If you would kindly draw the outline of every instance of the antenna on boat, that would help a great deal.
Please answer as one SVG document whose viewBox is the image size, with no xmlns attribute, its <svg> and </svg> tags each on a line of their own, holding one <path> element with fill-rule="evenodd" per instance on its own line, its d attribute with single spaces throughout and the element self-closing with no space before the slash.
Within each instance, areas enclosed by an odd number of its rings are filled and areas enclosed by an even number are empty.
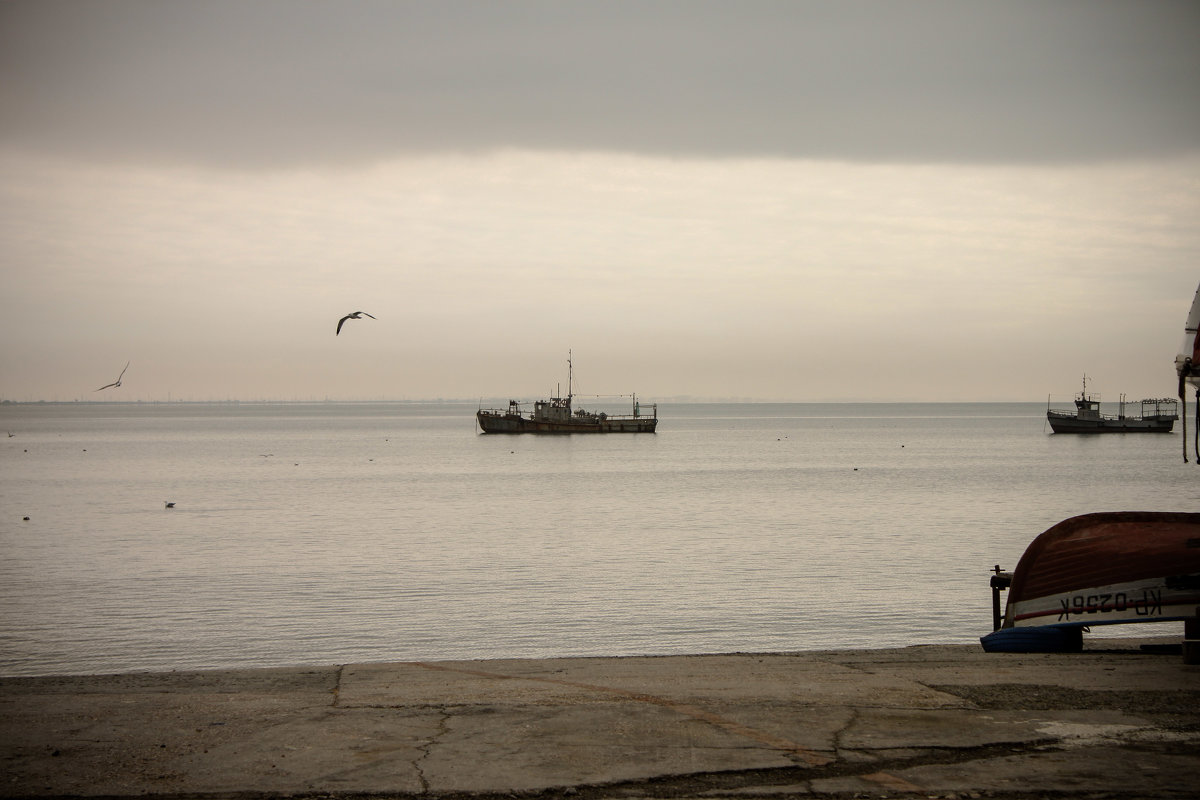
<svg viewBox="0 0 1200 800">
<path fill-rule="evenodd" d="M 573 397 L 572 390 L 572 378 L 573 376 L 572 372 L 573 368 L 572 361 L 572 352 L 569 348 L 568 363 L 568 401 Z"/>
</svg>

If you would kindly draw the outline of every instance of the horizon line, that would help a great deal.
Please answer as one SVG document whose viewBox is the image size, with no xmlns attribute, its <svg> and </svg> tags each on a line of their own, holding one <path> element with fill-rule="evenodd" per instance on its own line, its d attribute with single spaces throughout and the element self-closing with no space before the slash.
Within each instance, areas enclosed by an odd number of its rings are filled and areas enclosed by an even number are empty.
<svg viewBox="0 0 1200 800">
<path fill-rule="evenodd" d="M 215 399 L 132 399 L 120 400 L 78 399 L 60 400 L 56 399 L 18 400 L 0 398 L 0 405 L 233 405 L 237 404 L 258 405 L 278 404 L 317 405 L 390 403 L 395 404 L 426 404 L 485 405 L 492 402 L 508 403 L 508 399 L 496 396 L 479 398 L 370 398 L 348 399 L 319 398 L 299 399 L 264 398 L 248 399 L 237 398 Z M 963 404 L 1043 404 L 1057 402 L 1070 403 L 1071 399 L 1061 400 L 1046 399 L 1030 400 L 968 400 L 856 399 L 850 398 L 805 400 L 744 397 L 724 397 L 676 395 L 669 397 L 643 401 L 649 404 L 677 403 L 684 404 L 913 404 L 936 405 Z M 1141 403 L 1143 398 L 1133 400 L 1125 399 L 1126 404 Z M 590 399 L 602 400 L 607 396 L 594 396 Z M 533 403 L 533 400 L 521 400 L 520 403 Z M 1176 398 L 1144 398 L 1172 400 Z M 1101 401 L 1116 404 L 1121 401 Z"/>
</svg>

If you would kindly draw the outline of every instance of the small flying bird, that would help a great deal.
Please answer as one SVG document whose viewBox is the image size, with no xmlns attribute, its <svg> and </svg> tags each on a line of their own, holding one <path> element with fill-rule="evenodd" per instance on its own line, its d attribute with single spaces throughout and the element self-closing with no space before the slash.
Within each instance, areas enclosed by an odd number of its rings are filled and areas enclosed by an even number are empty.
<svg viewBox="0 0 1200 800">
<path fill-rule="evenodd" d="M 347 319 L 360 319 L 364 315 L 372 319 L 376 318 L 364 311 L 356 311 L 341 318 L 338 323 L 335 335 L 339 335 L 342 326 Z"/>
<path fill-rule="evenodd" d="M 109 388 L 115 387 L 119 387 L 122 385 L 121 381 L 125 372 L 128 368 L 130 362 L 127 362 L 124 369 L 121 372 L 117 380 L 114 382 L 101 387 L 94 391 L 100 391 Z"/>
</svg>

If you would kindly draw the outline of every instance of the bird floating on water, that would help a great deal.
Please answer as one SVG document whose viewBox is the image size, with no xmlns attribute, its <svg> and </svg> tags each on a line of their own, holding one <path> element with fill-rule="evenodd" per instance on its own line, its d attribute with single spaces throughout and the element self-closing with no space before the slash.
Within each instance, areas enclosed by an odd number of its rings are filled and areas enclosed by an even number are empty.
<svg viewBox="0 0 1200 800">
<path fill-rule="evenodd" d="M 127 363 L 121 372 L 117 380 L 114 382 L 101 387 L 94 391 L 100 391 L 109 388 L 116 387 L 120 387 L 123 376 L 128 368 L 130 362 Z"/>
<path fill-rule="evenodd" d="M 341 327 L 347 319 L 360 319 L 364 316 L 374 319 L 376 318 L 364 311 L 357 311 L 346 315 L 339 320 L 335 334 L 336 335 L 340 334 Z"/>
<path fill-rule="evenodd" d="M 164 506 L 165 504 L 165 508 L 170 509 L 175 507 L 175 502 L 171 501 L 165 501 Z"/>
</svg>

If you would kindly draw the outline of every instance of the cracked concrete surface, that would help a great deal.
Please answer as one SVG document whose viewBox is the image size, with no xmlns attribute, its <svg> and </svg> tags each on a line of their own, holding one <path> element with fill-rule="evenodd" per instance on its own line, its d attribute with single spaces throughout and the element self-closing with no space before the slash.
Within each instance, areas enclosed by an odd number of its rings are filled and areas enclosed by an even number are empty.
<svg viewBox="0 0 1200 800">
<path fill-rule="evenodd" d="M 1063 655 L 988 654 L 969 646 L 919 647 L 882 651 L 378 664 L 268 670 L 0 679 L 0 794 L 7 796 L 268 796 L 510 794 L 684 797 L 707 795 L 911 796 L 1056 794 L 1060 796 L 1193 797 L 1200 755 L 1200 670 L 1175 655 L 1145 654 L 1128 641 L 1120 647 Z"/>
</svg>

